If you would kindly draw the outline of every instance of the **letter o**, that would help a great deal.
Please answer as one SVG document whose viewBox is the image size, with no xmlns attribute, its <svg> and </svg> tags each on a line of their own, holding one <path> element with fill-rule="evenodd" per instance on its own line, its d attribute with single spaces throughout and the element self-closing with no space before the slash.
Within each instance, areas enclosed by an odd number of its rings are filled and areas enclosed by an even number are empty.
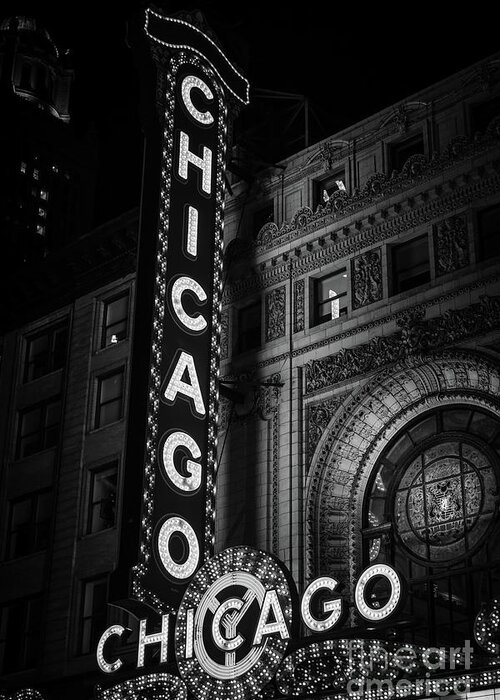
<svg viewBox="0 0 500 700">
<path fill-rule="evenodd" d="M 178 516 L 172 516 L 164 521 L 159 530 L 157 537 L 157 547 L 159 556 L 162 564 L 168 574 L 175 580 L 184 580 L 189 578 L 196 572 L 200 557 L 200 552 L 198 540 L 195 532 L 191 525 L 185 520 Z M 171 557 L 169 546 L 170 540 L 173 535 L 179 533 L 184 536 L 186 542 L 188 547 L 188 552 L 186 560 L 182 563 L 177 562 Z"/>
<path fill-rule="evenodd" d="M 363 571 L 357 583 L 355 591 L 355 603 L 359 613 L 366 619 L 373 622 L 382 620 L 390 616 L 396 609 L 401 598 L 402 592 L 402 582 L 400 577 L 396 571 L 390 566 L 386 564 L 374 564 Z M 365 590 L 369 582 L 373 579 L 379 577 L 383 577 L 387 579 L 391 586 L 391 591 L 388 602 L 380 608 L 373 608 L 366 602 L 365 595 Z"/>
</svg>

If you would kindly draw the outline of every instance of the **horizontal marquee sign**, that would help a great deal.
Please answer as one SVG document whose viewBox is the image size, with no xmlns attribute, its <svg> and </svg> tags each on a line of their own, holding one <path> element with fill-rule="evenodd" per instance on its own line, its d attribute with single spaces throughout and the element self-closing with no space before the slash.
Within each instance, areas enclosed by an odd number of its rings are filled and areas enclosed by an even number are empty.
<svg viewBox="0 0 500 700">
<path fill-rule="evenodd" d="M 143 669 L 146 664 L 146 649 L 158 649 L 159 664 L 167 664 L 174 655 L 179 675 L 196 699 L 211 699 L 252 698 L 273 679 L 286 653 L 290 641 L 297 638 L 300 617 L 305 628 L 311 633 L 325 633 L 335 628 L 344 618 L 345 602 L 338 594 L 338 581 L 326 575 L 315 580 L 306 588 L 299 603 L 295 585 L 288 570 L 279 560 L 267 553 L 243 546 L 228 549 L 206 562 L 192 579 L 184 594 L 177 614 L 162 614 L 160 630 L 152 632 L 149 619 L 140 620 L 137 645 L 136 669 Z M 400 575 L 388 564 L 374 564 L 363 571 L 357 582 L 354 601 L 357 610 L 364 619 L 373 624 L 386 620 L 396 612 L 403 595 L 404 584 Z M 112 674 L 124 666 L 119 654 L 112 655 L 117 643 L 126 639 L 131 631 L 120 625 L 112 625 L 102 634 L 97 647 L 97 663 L 103 673 Z M 372 584 L 383 579 L 389 592 L 382 604 L 371 599 Z"/>
</svg>

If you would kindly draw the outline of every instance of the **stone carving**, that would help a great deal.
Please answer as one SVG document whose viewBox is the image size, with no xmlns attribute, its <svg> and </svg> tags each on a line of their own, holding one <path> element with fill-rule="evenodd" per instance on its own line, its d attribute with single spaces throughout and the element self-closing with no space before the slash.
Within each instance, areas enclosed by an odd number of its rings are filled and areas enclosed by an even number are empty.
<svg viewBox="0 0 500 700">
<path fill-rule="evenodd" d="M 304 331 L 305 327 L 305 279 L 299 279 L 294 282 L 294 317 L 293 321 L 294 325 L 294 332 Z"/>
<path fill-rule="evenodd" d="M 381 299 L 382 297 L 382 267 L 381 248 L 376 248 L 356 257 L 352 260 L 351 267 L 352 291 L 352 304 L 354 309 L 360 308 Z"/>
<path fill-rule="evenodd" d="M 437 276 L 442 275 L 463 268 L 469 264 L 469 255 L 467 229 L 467 221 L 465 216 L 454 216 L 440 222 L 436 225 L 434 233 L 435 247 L 435 267 Z"/>
<path fill-rule="evenodd" d="M 265 327 L 266 342 L 285 336 L 286 314 L 285 304 L 286 302 L 286 294 L 285 285 L 269 292 L 265 297 L 265 309 L 266 329 Z"/>
<path fill-rule="evenodd" d="M 319 153 L 319 159 L 323 162 L 325 166 L 325 170 L 331 170 L 333 166 L 334 162 L 339 160 L 342 150 L 342 146 L 336 143 L 329 141 L 321 146 Z"/>
<path fill-rule="evenodd" d="M 338 547 L 348 543 L 348 550 L 343 561 L 349 561 L 351 585 L 359 570 L 362 540 L 359 530 L 365 499 L 366 486 L 380 455 L 387 444 L 403 427 L 426 411 L 448 404 L 455 405 L 471 401 L 497 413 L 496 403 L 500 378 L 500 369 L 496 363 L 478 353 L 446 350 L 438 354 L 416 355 L 407 357 L 394 365 L 381 369 L 344 400 L 328 427 L 328 434 L 323 436 L 321 448 L 309 470 L 306 507 L 308 568 L 307 576 L 309 580 L 320 573 L 336 576 L 340 564 L 332 552 L 332 542 Z M 358 454 L 338 458 L 338 446 L 346 443 L 358 445 Z M 479 306 L 496 307 L 497 318 L 500 318 L 500 298 L 488 300 L 484 298 Z M 347 534 L 338 536 L 344 529 L 346 511 L 348 525 Z M 371 425 L 371 433 L 364 435 L 366 425 Z M 385 406 L 388 410 L 381 414 L 379 406 Z M 478 315 L 478 308 L 471 315 Z"/>
<path fill-rule="evenodd" d="M 339 399 L 329 399 L 318 404 L 310 406 L 307 411 L 307 462 L 309 465 L 317 445 L 332 416 L 339 404 Z"/>
<path fill-rule="evenodd" d="M 397 324 L 401 330 L 389 336 L 374 338 L 367 343 L 350 349 L 343 349 L 335 355 L 311 361 L 305 365 L 305 378 L 306 394 L 322 389 L 354 376 L 372 371 L 416 353 L 424 353 L 429 349 L 443 347 L 465 339 L 486 333 L 491 329 L 500 327 L 500 296 L 491 297 L 483 295 L 478 303 L 462 309 L 450 309 L 440 316 L 425 321 L 423 309 L 417 309 L 400 315 Z"/>
<path fill-rule="evenodd" d="M 393 120 L 397 129 L 400 134 L 406 133 L 409 127 L 409 118 L 407 110 L 405 105 L 398 105 L 395 109 Z"/>
<path fill-rule="evenodd" d="M 227 309 L 221 312 L 221 322 L 220 343 L 220 347 L 221 359 L 226 359 L 229 354 L 229 312 Z"/>
</svg>

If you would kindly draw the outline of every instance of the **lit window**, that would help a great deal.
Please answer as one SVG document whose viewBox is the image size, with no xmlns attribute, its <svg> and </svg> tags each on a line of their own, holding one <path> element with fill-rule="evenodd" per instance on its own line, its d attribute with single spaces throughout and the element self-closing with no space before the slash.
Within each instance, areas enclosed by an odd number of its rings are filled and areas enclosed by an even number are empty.
<svg viewBox="0 0 500 700">
<path fill-rule="evenodd" d="M 486 259 L 500 255 L 500 206 L 495 206 L 482 211 L 478 215 L 479 252 L 480 259 Z"/>
<path fill-rule="evenodd" d="M 61 407 L 61 403 L 59 399 L 52 399 L 22 410 L 19 414 L 18 430 L 16 452 L 16 459 L 20 459 L 54 446 L 58 443 L 60 429 Z"/>
<path fill-rule="evenodd" d="M 126 338 L 128 333 L 128 323 L 129 295 L 127 290 L 127 292 L 104 303 L 101 342 L 101 347 L 105 347 L 111 344 L 114 344 Z"/>
<path fill-rule="evenodd" d="M 123 412 L 123 400 L 124 374 L 123 368 L 118 371 L 98 378 L 97 402 L 96 406 L 95 425 L 96 428 L 104 426 L 114 422 L 122 418 Z"/>
<path fill-rule="evenodd" d="M 80 628 L 79 651 L 82 654 L 87 654 L 95 651 L 99 639 L 103 631 L 106 627 L 107 615 L 107 590 L 108 586 L 107 577 L 101 577 L 96 579 L 83 582 L 81 606 L 81 623 Z"/>
<path fill-rule="evenodd" d="M 33 668 L 37 665 L 40 645 L 42 601 L 40 597 L 11 602 L 0 608 L 0 673 L 7 674 L 26 669 Z"/>
<path fill-rule="evenodd" d="M 8 558 L 15 558 L 44 550 L 48 544 L 51 515 L 52 494 L 48 491 L 33 493 L 10 502 L 9 524 L 6 554 Z"/>
<path fill-rule="evenodd" d="M 313 194 L 314 198 L 314 207 L 326 204 L 334 193 L 341 191 L 346 191 L 345 181 L 345 171 L 343 168 L 325 178 L 314 182 L 314 190 Z"/>
<path fill-rule="evenodd" d="M 414 288 L 426 283 L 430 281 L 430 267 L 427 234 L 403 243 L 392 248 L 392 293 L 395 294 Z"/>
<path fill-rule="evenodd" d="M 24 372 L 24 381 L 31 381 L 63 367 L 66 361 L 66 357 L 68 338 L 68 327 L 64 325 L 50 328 L 28 338 L 27 341 Z"/>
<path fill-rule="evenodd" d="M 23 161 L 20 165 L 20 172 L 24 174 L 27 170 L 27 163 Z"/>
<path fill-rule="evenodd" d="M 243 352 L 261 347 L 261 303 L 259 299 L 258 301 L 248 306 L 238 310 L 237 325 L 237 352 Z"/>
<path fill-rule="evenodd" d="M 116 498 L 117 476 L 117 464 L 115 463 L 91 472 L 91 478 L 86 529 L 87 534 L 98 532 L 113 527 L 116 520 Z"/>
<path fill-rule="evenodd" d="M 347 270 L 344 268 L 334 272 L 333 274 L 317 279 L 313 279 L 313 304 L 312 325 L 317 325 L 324 322 L 334 320 L 339 318 L 347 313 L 347 299 L 348 277 Z"/>
</svg>

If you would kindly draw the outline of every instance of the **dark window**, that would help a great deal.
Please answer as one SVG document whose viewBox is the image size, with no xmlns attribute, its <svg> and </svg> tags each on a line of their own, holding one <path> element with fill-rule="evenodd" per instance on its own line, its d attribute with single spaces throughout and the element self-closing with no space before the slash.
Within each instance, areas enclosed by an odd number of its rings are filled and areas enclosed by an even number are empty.
<svg viewBox="0 0 500 700">
<path fill-rule="evenodd" d="M 15 558 L 44 550 L 48 543 L 51 518 L 51 511 L 52 495 L 50 491 L 42 491 L 14 500 L 10 502 L 9 525 L 6 558 Z"/>
<path fill-rule="evenodd" d="M 492 120 L 496 117 L 500 115 L 500 96 L 496 97 L 496 98 L 483 102 L 475 104 L 471 106 L 471 130 L 473 135 L 477 132 L 484 133 Z"/>
<path fill-rule="evenodd" d="M 109 345 L 117 343 L 127 337 L 128 327 L 129 293 L 127 292 L 119 296 L 105 302 L 104 303 L 103 320 L 101 342 L 101 347 L 105 347 Z"/>
<path fill-rule="evenodd" d="M 390 145 L 389 154 L 390 166 L 391 170 L 396 170 L 400 172 L 407 161 L 411 156 L 419 154 L 424 155 L 425 153 L 423 137 L 420 133 L 412 137 Z"/>
<path fill-rule="evenodd" d="M 268 204 L 254 212 L 252 222 L 253 236 L 255 239 L 258 235 L 261 229 L 265 224 L 273 221 L 274 217 L 274 207 L 273 202 L 269 202 Z"/>
<path fill-rule="evenodd" d="M 238 332 L 237 345 L 237 352 L 243 352 L 260 347 L 261 343 L 261 303 L 260 300 L 248 306 L 238 310 L 237 330 Z"/>
<path fill-rule="evenodd" d="M 66 360 L 68 337 L 68 329 L 67 325 L 62 325 L 51 328 L 32 336 L 27 339 L 27 344 L 24 375 L 24 381 L 30 381 L 54 371 L 63 367 Z"/>
<path fill-rule="evenodd" d="M 32 598 L 7 604 L 0 609 L 0 665 L 2 675 L 36 667 L 38 659 L 38 652 L 40 648 L 41 613 L 42 607 L 40 598 Z"/>
<path fill-rule="evenodd" d="M 26 408 L 19 412 L 18 434 L 17 438 L 16 455 L 16 459 L 21 459 L 35 453 L 54 446 L 58 443 L 60 429 L 61 409 L 61 403 L 59 399 L 51 399 L 31 407 Z"/>
<path fill-rule="evenodd" d="M 342 191 L 346 191 L 345 180 L 345 170 L 343 169 L 325 179 L 319 180 L 314 182 L 314 190 L 313 194 L 314 198 L 314 207 L 325 204 L 335 192 Z"/>
<path fill-rule="evenodd" d="M 96 406 L 95 427 L 98 428 L 116 421 L 122 418 L 123 412 L 123 399 L 124 377 L 123 367 L 116 372 L 105 375 L 98 378 L 97 404 Z"/>
<path fill-rule="evenodd" d="M 347 314 L 347 299 L 348 277 L 347 270 L 343 268 L 327 276 L 313 280 L 313 306 L 312 321 L 311 325 L 317 325 L 324 322 L 334 320 Z"/>
<path fill-rule="evenodd" d="M 479 255 L 481 259 L 486 259 L 500 255 L 500 206 L 496 206 L 479 212 L 478 217 L 479 249 Z"/>
<path fill-rule="evenodd" d="M 107 616 L 107 589 L 108 587 L 107 576 L 83 582 L 81 606 L 81 620 L 79 644 L 79 652 L 82 654 L 87 654 L 95 651 L 98 641 L 106 626 Z"/>
<path fill-rule="evenodd" d="M 91 472 L 91 477 L 86 532 L 88 534 L 98 532 L 111 527 L 115 526 L 116 510 L 117 463 L 113 464 Z"/>
<path fill-rule="evenodd" d="M 29 63 L 23 63 L 21 73 L 20 88 L 26 90 L 32 90 L 32 81 L 31 83 L 32 75 L 32 65 Z"/>
<path fill-rule="evenodd" d="M 405 243 L 392 247 L 392 293 L 395 294 L 411 289 L 426 283 L 430 280 L 430 268 L 427 234 L 413 239 Z"/>
</svg>

